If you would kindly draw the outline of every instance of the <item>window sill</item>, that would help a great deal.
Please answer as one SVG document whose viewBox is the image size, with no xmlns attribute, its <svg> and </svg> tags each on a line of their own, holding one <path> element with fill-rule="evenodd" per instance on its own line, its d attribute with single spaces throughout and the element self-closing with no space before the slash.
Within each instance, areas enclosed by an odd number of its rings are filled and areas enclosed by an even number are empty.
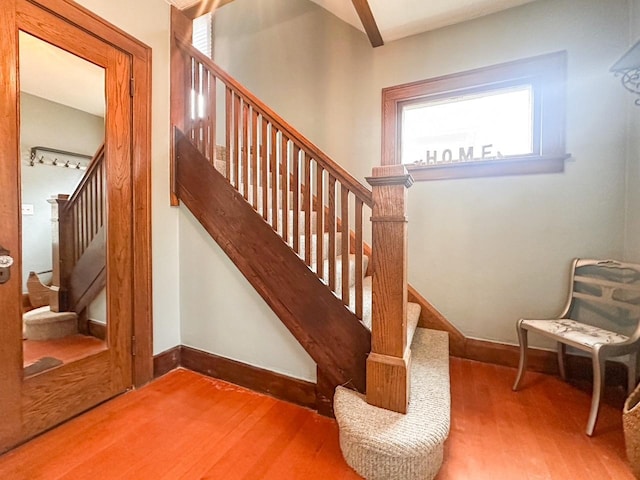
<svg viewBox="0 0 640 480">
<path fill-rule="evenodd" d="M 518 175 L 549 173 L 563 173 L 565 161 L 572 156 L 569 154 L 562 155 L 534 156 L 511 157 L 491 160 L 479 160 L 467 162 L 457 162 L 445 164 L 420 165 L 412 164 L 405 165 L 414 180 L 419 181 L 441 180 L 463 178 Z"/>
</svg>

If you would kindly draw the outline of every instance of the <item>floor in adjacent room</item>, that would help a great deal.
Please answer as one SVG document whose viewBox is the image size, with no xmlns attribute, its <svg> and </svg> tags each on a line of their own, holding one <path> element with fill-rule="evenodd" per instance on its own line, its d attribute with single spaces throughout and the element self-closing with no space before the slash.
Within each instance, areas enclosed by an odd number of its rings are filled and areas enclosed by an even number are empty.
<svg viewBox="0 0 640 480">
<path fill-rule="evenodd" d="M 92 355 L 106 349 L 107 346 L 105 341 L 91 336 L 79 334 L 76 334 L 57 339 L 37 341 L 35 340 L 23 340 L 23 361 L 25 367 L 32 364 L 40 359 L 44 357 L 51 357 L 59 360 L 64 364 Z"/>
<path fill-rule="evenodd" d="M 0 479 L 134 479 L 138 480 L 213 479 L 355 479 L 359 478 L 345 463 L 340 454 L 337 428 L 334 421 L 317 415 L 311 411 L 184 370 L 176 370 L 140 390 L 120 396 L 0 457 Z M 445 449 L 445 461 L 437 480 L 530 479 L 633 480 L 625 458 L 620 413 L 621 392 L 612 392 L 602 410 L 595 437 L 590 438 L 583 433 L 590 403 L 590 392 L 568 385 L 554 377 L 528 373 L 522 392 L 514 393 L 510 389 L 516 370 L 464 360 L 451 359 L 452 417 L 451 433 Z"/>
</svg>

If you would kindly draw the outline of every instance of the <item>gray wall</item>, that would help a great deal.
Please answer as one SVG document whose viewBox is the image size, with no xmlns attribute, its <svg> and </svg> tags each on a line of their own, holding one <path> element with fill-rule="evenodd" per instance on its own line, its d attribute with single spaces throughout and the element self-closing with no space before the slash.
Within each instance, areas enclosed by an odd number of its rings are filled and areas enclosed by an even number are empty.
<svg viewBox="0 0 640 480">
<path fill-rule="evenodd" d="M 628 130 L 627 183 L 627 200 L 626 211 L 627 215 L 625 237 L 625 259 L 640 263 L 640 140 L 640 107 L 633 103 L 637 96 L 627 93 L 626 98 L 629 122 Z M 629 46 L 640 40 L 640 0 L 630 0 L 630 21 Z"/>
<path fill-rule="evenodd" d="M 178 279 L 178 209 L 169 207 L 169 68 L 170 6 L 163 0 L 77 0 L 80 4 L 133 36 L 152 48 L 152 102 L 151 106 L 152 118 L 151 122 L 152 148 L 151 170 L 152 180 L 152 212 L 153 326 L 153 350 L 156 354 L 180 344 L 179 284 Z"/>
<path fill-rule="evenodd" d="M 46 201 L 52 196 L 60 194 L 71 194 L 85 171 L 75 169 L 37 164 L 31 168 L 29 164 L 31 147 L 42 146 L 89 155 L 93 155 L 104 140 L 104 119 L 70 107 L 22 92 L 21 97 L 21 155 L 22 203 L 32 205 L 34 209 L 34 215 L 22 215 L 23 260 L 22 277 L 24 287 L 30 271 L 43 271 L 52 269 L 52 242 L 51 205 Z M 49 276 L 42 276 L 44 281 L 48 281 Z M 72 161 L 71 157 L 63 157 Z"/>
<path fill-rule="evenodd" d="M 306 0 L 236 1 L 219 11 L 217 60 L 293 124 L 362 180 L 380 160 L 380 91 L 382 87 L 565 48 L 569 50 L 571 82 L 569 100 L 568 149 L 575 155 L 565 174 L 424 183 L 414 186 L 411 193 L 411 281 L 458 326 L 471 335 L 514 342 L 513 323 L 520 315 L 548 315 L 560 308 L 566 266 L 572 255 L 622 256 L 624 243 L 625 177 L 627 143 L 625 115 L 621 115 L 631 98 L 606 71 L 628 44 L 628 6 L 626 1 L 566 0 L 542 0 L 524 7 L 392 43 L 372 51 L 364 35 Z M 183 343 L 303 378 L 314 379 L 313 363 L 187 211 L 168 207 L 168 170 L 169 6 L 162 0 L 80 0 L 81 4 L 153 47 L 152 164 L 154 353 Z M 633 242 L 627 228 L 626 251 Z"/>
<path fill-rule="evenodd" d="M 358 178 L 363 179 L 380 160 L 381 88 L 559 50 L 568 50 L 567 149 L 573 156 L 563 173 L 416 183 L 410 192 L 410 282 L 468 336 L 515 343 L 515 320 L 522 316 L 548 316 L 557 313 L 564 302 L 568 267 L 573 256 L 622 257 L 625 251 L 625 211 L 628 201 L 625 192 L 638 187 L 637 179 L 627 186 L 628 97 L 607 69 L 628 46 L 629 5 L 626 0 L 544 0 L 450 27 L 396 41 L 372 50 L 363 34 L 306 0 L 275 0 L 268 2 L 237 0 L 216 13 L 215 60 Z M 226 273 L 209 271 L 225 261 L 216 246 L 202 247 L 200 229 L 188 215 L 182 215 L 180 245 L 182 338 L 185 343 L 226 355 L 238 343 L 245 347 L 233 352 L 233 357 L 261 365 L 274 364 L 273 353 L 261 347 L 259 340 L 271 327 L 272 315 L 266 306 L 258 307 L 250 288 L 225 284 Z M 196 265 L 207 265 L 207 273 L 196 278 L 235 294 L 221 309 L 216 301 L 195 308 L 197 297 L 192 291 Z M 309 357 L 296 354 L 298 364 L 286 368 L 305 379 Z M 224 346 L 204 333 L 225 332 Z M 279 363 L 292 362 L 279 356 Z M 252 331 L 250 340 L 242 335 Z M 242 323 L 242 333 L 234 327 Z"/>
</svg>

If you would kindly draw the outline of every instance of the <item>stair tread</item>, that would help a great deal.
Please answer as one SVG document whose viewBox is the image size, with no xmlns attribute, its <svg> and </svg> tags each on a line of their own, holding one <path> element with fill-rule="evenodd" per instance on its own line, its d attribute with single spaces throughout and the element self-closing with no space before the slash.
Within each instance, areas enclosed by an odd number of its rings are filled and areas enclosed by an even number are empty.
<svg viewBox="0 0 640 480">
<path fill-rule="evenodd" d="M 355 284 L 355 254 L 349 254 L 349 273 L 350 299 L 354 299 L 355 295 L 352 291 Z M 342 269 L 341 264 L 343 256 L 339 255 L 336 258 L 336 290 L 337 294 L 341 299 Z M 324 266 L 324 272 L 323 281 L 328 284 L 329 268 L 329 259 L 323 260 Z M 363 257 L 363 272 L 366 272 L 368 267 L 369 257 L 365 255 Z M 316 267 L 315 258 L 310 267 L 314 274 L 317 270 Z M 304 260 L 304 255 L 298 254 L 299 257 Z"/>
<path fill-rule="evenodd" d="M 366 327 L 370 330 L 372 329 L 372 277 L 368 276 L 363 279 L 363 316 L 362 321 Z M 408 302 L 407 305 L 407 344 L 411 346 L 417 328 L 421 311 L 421 307 L 418 303 Z M 355 312 L 355 287 L 352 287 L 350 295 L 350 309 Z"/>
<path fill-rule="evenodd" d="M 450 398 L 448 333 L 418 328 L 416 332 L 412 350 L 410 401 L 407 414 L 396 413 L 367 404 L 364 395 L 342 387 L 337 387 L 334 399 L 334 410 L 340 433 L 340 445 L 347 463 L 361 475 L 368 479 L 400 478 L 397 472 L 402 472 L 401 478 L 412 479 L 434 478 L 442 463 L 444 442 L 448 436 L 450 427 Z"/>
</svg>

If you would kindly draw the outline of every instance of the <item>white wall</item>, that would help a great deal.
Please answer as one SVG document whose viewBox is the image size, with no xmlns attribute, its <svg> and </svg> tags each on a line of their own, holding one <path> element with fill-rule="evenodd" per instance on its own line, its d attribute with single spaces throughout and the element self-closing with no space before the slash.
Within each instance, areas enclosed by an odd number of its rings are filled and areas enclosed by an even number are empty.
<svg viewBox="0 0 640 480">
<path fill-rule="evenodd" d="M 626 212 L 627 216 L 625 236 L 625 256 L 627 260 L 640 263 L 640 106 L 635 106 L 634 101 L 640 97 L 626 92 L 626 101 L 628 105 L 628 113 L 629 123 L 628 132 L 629 138 L 628 142 L 627 169 L 627 199 Z M 630 0 L 630 20 L 629 47 L 640 40 L 640 0 Z"/>
<path fill-rule="evenodd" d="M 220 10 L 232 16 L 216 24 L 225 34 L 216 38 L 216 56 L 223 56 L 238 68 L 249 72 L 241 79 L 251 89 L 256 89 L 268 104 L 279 105 L 291 100 L 284 118 L 293 119 L 293 125 L 310 125 L 327 143 L 332 138 L 335 143 L 347 145 L 351 140 L 325 121 L 332 111 L 341 115 L 350 115 L 349 109 L 326 100 L 352 95 L 355 84 L 350 76 L 349 63 L 358 59 L 357 51 L 351 52 L 354 29 L 330 16 L 316 16 L 318 9 L 309 1 L 289 3 L 284 10 L 279 2 L 241 2 L 241 9 L 233 9 L 233 3 Z M 239 271 L 186 210 L 181 207 L 180 228 L 181 324 L 183 344 L 298 378 L 314 381 L 316 377 L 315 364 Z M 256 43 L 255 30 L 272 27 L 272 35 L 279 36 L 301 31 L 306 32 L 297 38 L 298 48 L 307 53 L 296 63 L 291 56 L 296 50 L 283 48 L 265 53 Z M 310 78 L 314 78 L 314 86 L 322 87 L 322 94 L 312 99 L 306 87 Z M 237 42 L 242 56 L 236 58 L 225 46 L 230 42 Z M 294 106 L 298 99 L 305 106 L 310 103 L 324 114 L 318 115 L 311 109 L 299 109 Z M 284 75 L 291 79 L 292 90 L 283 89 L 277 79 Z M 327 59 L 340 63 L 345 69 L 324 70 Z M 318 49 L 319 37 L 327 42 Z M 292 24 L 293 32 L 286 30 Z"/>
<path fill-rule="evenodd" d="M 180 226 L 180 259 L 182 344 L 294 377 L 314 381 L 316 377 L 316 365 L 222 250 L 185 207 L 181 207 Z"/>
<path fill-rule="evenodd" d="M 153 153 L 152 179 L 153 239 L 153 281 L 154 353 L 159 353 L 180 343 L 305 379 L 315 380 L 315 365 L 257 294 L 224 255 L 215 242 L 208 237 L 183 205 L 178 209 L 169 207 L 169 45 L 170 8 L 163 0 L 139 0 L 135 2 L 124 0 L 79 0 L 81 4 L 152 47 L 153 51 L 152 147 Z M 180 328 L 182 322 L 182 339 Z"/>
<path fill-rule="evenodd" d="M 51 207 L 47 200 L 55 195 L 72 193 L 85 172 L 74 168 L 67 168 L 41 164 L 30 165 L 30 148 L 37 146 L 42 146 L 89 155 L 93 155 L 104 140 L 104 119 L 70 107 L 22 92 L 20 99 L 21 121 L 21 159 L 22 203 L 33 206 L 33 215 L 22 215 L 22 258 L 23 262 L 22 277 L 24 291 L 26 291 L 26 282 L 30 271 L 40 272 L 52 269 L 52 240 Z M 50 278 L 51 274 L 40 277 L 46 283 Z M 62 161 L 73 158 L 59 156 Z"/>
<path fill-rule="evenodd" d="M 608 70 L 628 44 L 629 7 L 626 0 L 542 0 L 500 13 L 387 44 L 379 49 L 371 49 L 364 35 L 305 0 L 273 0 L 269 2 L 238 0 L 218 11 L 216 22 L 215 60 L 361 180 L 380 162 L 381 88 L 559 50 L 568 50 L 567 149 L 573 155 L 564 173 L 416 183 L 410 192 L 410 282 L 468 336 L 515 343 L 515 320 L 522 316 L 546 316 L 556 314 L 563 305 L 569 260 L 575 256 L 622 257 L 624 252 L 627 109 L 628 97 Z"/>
<path fill-rule="evenodd" d="M 367 175 L 380 158 L 380 91 L 382 87 L 561 49 L 569 50 L 568 150 L 575 155 L 564 174 L 421 183 L 411 189 L 411 282 L 468 335 L 513 342 L 514 322 L 520 315 L 550 315 L 559 308 L 568 260 L 574 255 L 622 256 L 624 245 L 625 116 L 620 113 L 629 99 L 608 72 L 608 67 L 627 46 L 628 5 L 625 0 L 601 1 L 543 0 L 513 10 L 392 43 L 372 51 L 365 36 L 306 0 L 236 1 L 219 11 L 216 56 L 221 64 L 360 179 Z M 161 0 L 80 0 L 81 4 L 153 47 L 153 215 L 154 353 L 181 343 L 313 381 L 314 364 L 184 207 L 173 209 L 168 206 L 168 122 L 169 7 Z"/>
<path fill-rule="evenodd" d="M 154 353 L 159 353 L 180 343 L 179 283 L 178 278 L 178 210 L 169 206 L 169 64 L 170 8 L 164 0 L 77 0 L 80 4 L 145 43 L 153 49 L 152 94 L 152 221 L 153 315 Z"/>
</svg>

